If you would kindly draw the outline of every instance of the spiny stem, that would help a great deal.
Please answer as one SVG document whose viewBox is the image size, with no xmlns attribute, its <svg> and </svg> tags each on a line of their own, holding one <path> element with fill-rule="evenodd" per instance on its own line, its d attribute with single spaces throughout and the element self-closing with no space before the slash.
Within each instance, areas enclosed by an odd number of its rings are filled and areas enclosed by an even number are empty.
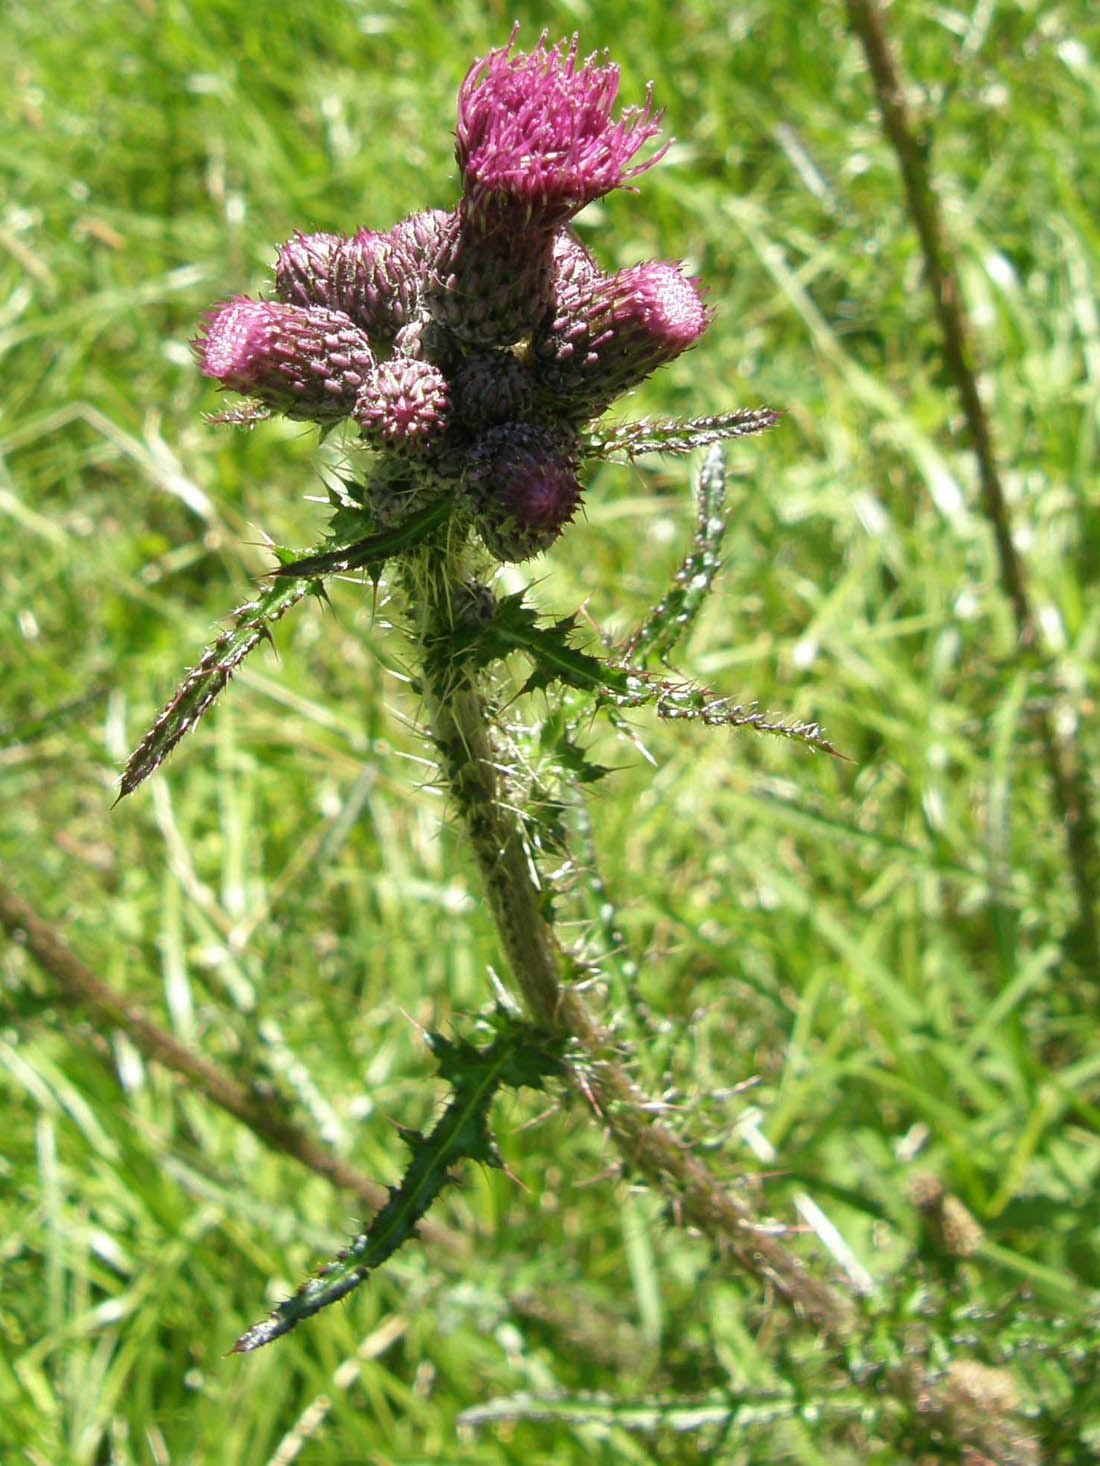
<svg viewBox="0 0 1100 1466">
<path fill-rule="evenodd" d="M 792 1308 L 838 1342 L 848 1333 L 852 1320 L 849 1302 L 809 1274 L 800 1260 L 763 1227 L 743 1198 L 733 1196 L 658 1118 L 625 1069 L 611 1039 L 598 1025 L 570 980 L 570 960 L 560 948 L 542 912 L 542 895 L 519 817 L 509 804 L 492 745 L 490 714 L 474 672 L 448 670 L 445 659 L 428 653 L 454 635 L 455 617 L 471 613 L 472 595 L 453 554 L 439 548 L 423 550 L 409 575 L 424 670 L 423 695 L 445 782 L 469 837 L 508 964 L 534 1021 L 547 1031 L 573 1039 L 579 1051 L 570 1062 L 573 1079 L 598 1112 L 627 1164 L 667 1198 L 680 1220 L 696 1227 L 735 1258 L 747 1272 L 774 1287 Z"/>
</svg>

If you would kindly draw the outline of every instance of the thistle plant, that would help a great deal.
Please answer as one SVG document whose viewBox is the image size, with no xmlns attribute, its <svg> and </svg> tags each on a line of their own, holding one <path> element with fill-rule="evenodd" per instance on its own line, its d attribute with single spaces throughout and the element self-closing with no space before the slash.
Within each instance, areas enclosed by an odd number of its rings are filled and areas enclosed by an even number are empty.
<svg viewBox="0 0 1100 1466">
<path fill-rule="evenodd" d="M 586 758 L 581 731 L 595 711 L 620 722 L 627 711 L 650 703 L 661 716 L 772 731 L 832 752 L 817 725 L 778 721 L 668 672 L 669 659 L 712 587 L 727 521 L 721 441 L 764 431 L 780 418 L 772 409 L 742 409 L 686 421 L 602 422 L 608 406 L 699 342 L 714 317 L 701 284 L 677 261 L 647 261 L 608 274 L 572 228 L 584 206 L 637 179 L 665 155 L 652 96 L 616 114 L 619 70 L 600 56 L 581 61 L 576 40 L 519 51 L 515 31 L 509 43 L 473 65 L 459 91 L 456 153 L 462 194 L 454 208 L 415 212 L 389 229 L 297 235 L 280 248 L 268 297 L 231 299 L 210 312 L 195 346 L 202 372 L 247 400 L 219 416 L 245 424 L 275 413 L 328 430 L 345 421 L 358 433 L 366 466 L 332 488 L 328 540 L 305 555 L 281 549 L 270 582 L 204 653 L 127 765 L 121 793 L 132 792 L 194 725 L 275 622 L 329 576 L 363 569 L 375 584 L 383 576 L 401 605 L 422 724 L 481 876 L 511 985 L 500 984 L 485 1044 L 434 1035 L 430 1041 L 454 1096 L 430 1133 L 410 1135 L 411 1163 L 389 1201 L 346 1252 L 237 1343 L 242 1352 L 267 1342 L 352 1288 L 408 1237 L 461 1158 L 495 1162 L 488 1112 L 498 1087 L 568 1082 L 577 1085 L 629 1165 L 746 1268 L 828 1332 L 843 1333 L 847 1308 L 662 1124 L 632 1078 L 628 1057 L 581 995 L 582 982 L 600 971 L 600 953 L 574 951 L 554 930 L 562 869 L 584 873 L 586 861 L 562 859 L 571 833 L 583 828 L 579 792 L 606 772 Z M 523 593 L 497 596 L 495 569 L 548 551 L 583 510 L 585 468 L 599 459 L 706 449 L 691 543 L 670 588 L 621 646 L 583 649 L 575 611 L 544 621 Z M 542 693 L 536 738 L 542 755 L 537 781 L 499 713 L 504 660 L 521 652 L 530 668 L 521 693 Z"/>
</svg>

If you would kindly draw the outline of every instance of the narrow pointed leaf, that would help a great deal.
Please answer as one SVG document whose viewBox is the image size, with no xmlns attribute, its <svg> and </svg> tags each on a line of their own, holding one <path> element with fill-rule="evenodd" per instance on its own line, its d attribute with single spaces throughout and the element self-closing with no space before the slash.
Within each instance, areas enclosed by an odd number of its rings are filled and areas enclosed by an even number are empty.
<svg viewBox="0 0 1100 1466">
<path fill-rule="evenodd" d="M 841 759 L 847 758 L 828 739 L 819 724 L 802 720 L 777 718 L 764 712 L 755 704 L 740 704 L 717 695 L 708 688 L 688 682 L 678 682 L 636 670 L 628 670 L 629 692 L 620 696 L 603 695 L 601 701 L 606 709 L 618 710 L 653 705 L 659 717 L 671 720 L 699 721 L 708 726 L 743 727 L 804 743 L 811 748 Z"/>
<path fill-rule="evenodd" d="M 500 1085 L 539 1087 L 562 1064 L 552 1042 L 536 1037 L 522 1024 L 500 1022 L 498 1036 L 484 1049 L 434 1033 L 428 1038 L 442 1075 L 455 1091 L 435 1126 L 426 1136 L 407 1131 L 404 1137 L 412 1156 L 401 1182 L 367 1228 L 339 1256 L 238 1339 L 233 1352 L 245 1353 L 266 1345 L 293 1329 L 298 1323 L 347 1295 L 412 1236 L 416 1226 L 449 1180 L 452 1168 L 465 1158 L 492 1166 L 501 1164 L 488 1125 L 488 1111 Z"/>
<path fill-rule="evenodd" d="M 588 432 L 585 438 L 586 456 L 601 458 L 623 455 L 633 457 L 655 452 L 681 454 L 721 441 L 758 434 L 777 424 L 783 415 L 780 411 L 765 409 L 741 409 L 733 412 L 686 420 L 650 420 L 604 425 Z"/>
<path fill-rule="evenodd" d="M 121 778 L 119 800 L 131 793 L 157 768 L 207 711 L 228 683 L 234 671 L 262 640 L 270 639 L 270 626 L 279 620 L 318 583 L 312 578 L 299 577 L 288 580 L 279 580 L 256 599 L 241 606 L 233 614 L 231 627 L 208 646 L 130 758 Z"/>
<path fill-rule="evenodd" d="M 341 549 L 316 554 L 280 565 L 273 573 L 276 577 L 317 576 L 343 573 L 365 567 L 380 567 L 387 560 L 418 545 L 453 512 L 453 506 L 447 499 L 441 499 L 395 526 L 371 535 Z"/>
<path fill-rule="evenodd" d="M 622 656 L 623 661 L 637 662 L 654 656 L 665 660 L 695 622 L 721 565 L 720 547 L 727 528 L 725 461 L 721 446 L 713 444 L 700 471 L 698 483 L 696 525 L 691 547 L 675 573 L 668 593 L 624 645 Z"/>
</svg>

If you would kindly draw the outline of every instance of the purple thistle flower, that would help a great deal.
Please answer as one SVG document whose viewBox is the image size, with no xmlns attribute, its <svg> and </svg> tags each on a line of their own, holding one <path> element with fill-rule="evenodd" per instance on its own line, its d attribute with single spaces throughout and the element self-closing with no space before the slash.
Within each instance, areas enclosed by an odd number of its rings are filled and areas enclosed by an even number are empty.
<svg viewBox="0 0 1100 1466">
<path fill-rule="evenodd" d="M 473 505 L 477 527 L 488 549 L 501 561 L 522 561 L 550 547 L 574 516 L 582 498 L 574 456 L 562 444 L 560 437 L 545 429 L 522 423 L 507 423 L 487 430 L 475 444 L 465 479 L 465 490 Z"/>
<path fill-rule="evenodd" d="M 456 155 L 464 194 L 437 262 L 428 308 L 472 348 L 508 347 L 531 333 L 550 302 L 555 232 L 586 205 L 650 167 L 663 153 L 632 167 L 631 158 L 660 129 L 650 95 L 643 107 L 625 110 L 618 122 L 611 120 L 620 80 L 618 67 L 598 65 L 594 56 L 578 67 L 577 40 L 546 49 L 544 35 L 533 53 L 513 53 L 517 30 L 507 44 L 473 66 L 460 89 Z"/>
<path fill-rule="evenodd" d="M 375 361 L 366 335 L 345 315 L 327 309 L 237 298 L 207 316 L 204 335 L 194 341 L 202 372 L 227 387 L 246 394 L 293 419 L 329 423 L 349 414 Z"/>
<path fill-rule="evenodd" d="M 664 154 L 665 148 L 643 163 L 630 165 L 636 153 L 659 132 L 660 116 L 653 113 L 651 91 L 643 107 L 626 109 L 616 123 L 611 120 L 621 77 L 617 65 L 599 65 L 594 55 L 578 67 L 578 39 L 546 49 L 544 32 L 534 52 L 513 54 L 518 26 L 507 44 L 473 65 L 460 88 L 456 156 L 462 177 L 464 216 L 484 233 L 502 217 L 544 230 L 560 226 L 585 206 L 652 166 Z"/>
<path fill-rule="evenodd" d="M 699 285 L 678 263 L 650 262 L 607 276 L 569 224 L 582 207 L 636 177 L 664 155 L 665 147 L 641 163 L 635 157 L 660 131 L 651 96 L 615 116 L 620 70 L 600 56 L 579 61 L 577 38 L 548 47 L 545 32 L 529 54 L 516 50 L 518 29 L 506 44 L 472 66 L 460 89 L 456 151 L 463 191 L 456 209 L 415 212 L 385 232 L 298 234 L 280 249 L 275 274 L 277 301 L 233 300 L 211 314 L 196 347 L 204 374 L 254 399 L 231 416 L 249 421 L 269 410 L 325 425 L 350 415 L 375 456 L 361 490 L 363 507 L 374 522 L 387 525 L 450 496 L 463 528 L 471 517 L 496 558 L 519 561 L 547 548 L 576 513 L 582 497 L 576 473 L 583 428 L 619 395 L 699 341 L 711 318 Z"/>
<path fill-rule="evenodd" d="M 445 430 L 450 409 L 450 389 L 447 379 L 436 367 L 425 361 L 396 356 L 377 365 L 362 386 L 352 414 L 366 440 L 382 448 L 424 450 Z"/>
<path fill-rule="evenodd" d="M 596 276 L 569 282 L 555 316 L 536 334 L 532 351 L 533 368 L 538 385 L 585 418 L 594 416 L 622 393 L 637 385 L 658 367 L 673 360 L 698 341 L 712 319 L 696 280 L 686 275 L 679 263 L 647 262 L 608 276 Z"/>
</svg>

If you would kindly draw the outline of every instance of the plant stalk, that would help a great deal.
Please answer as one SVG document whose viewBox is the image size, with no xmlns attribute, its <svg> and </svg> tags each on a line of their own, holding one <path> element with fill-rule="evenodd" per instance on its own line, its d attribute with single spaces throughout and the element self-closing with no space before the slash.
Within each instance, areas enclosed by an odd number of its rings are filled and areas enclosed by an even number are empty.
<svg viewBox="0 0 1100 1466">
<path fill-rule="evenodd" d="M 455 640 L 456 618 L 475 613 L 477 598 L 452 552 L 437 547 L 423 550 L 408 583 L 423 671 L 421 688 L 445 783 L 470 841 L 508 966 L 533 1020 L 549 1032 L 571 1038 L 576 1046 L 570 1062 L 572 1080 L 603 1121 L 626 1164 L 668 1200 L 677 1219 L 700 1230 L 751 1275 L 775 1290 L 793 1310 L 838 1343 L 847 1336 L 854 1318 L 849 1300 L 813 1276 L 741 1197 L 735 1197 L 653 1113 L 653 1108 L 627 1072 L 614 1042 L 595 1020 L 571 980 L 573 965 L 544 917 L 542 892 L 519 812 L 512 806 L 494 749 L 490 710 L 475 671 L 456 666 L 439 652 Z"/>
</svg>

